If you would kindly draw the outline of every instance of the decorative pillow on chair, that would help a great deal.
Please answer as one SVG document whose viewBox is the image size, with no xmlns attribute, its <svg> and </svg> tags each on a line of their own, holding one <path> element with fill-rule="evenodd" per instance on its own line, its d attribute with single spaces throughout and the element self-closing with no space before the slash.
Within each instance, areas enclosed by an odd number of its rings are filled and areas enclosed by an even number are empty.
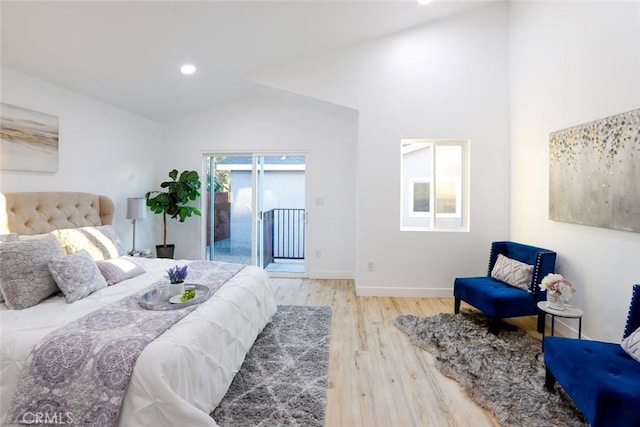
<svg viewBox="0 0 640 427">
<path fill-rule="evenodd" d="M 121 257 L 113 259 L 98 261 L 96 263 L 103 277 L 105 278 L 108 285 L 112 285 L 120 282 L 126 279 L 131 278 L 144 273 L 145 271 L 141 266 L 132 260 L 126 257 Z"/>
<path fill-rule="evenodd" d="M 491 272 L 491 277 L 506 283 L 512 286 L 528 291 L 532 279 L 533 269 L 534 266 L 507 257 L 501 254 L 499 254 L 495 264 Z"/>
<path fill-rule="evenodd" d="M 58 286 L 65 295 L 68 304 L 83 298 L 100 289 L 107 287 L 107 283 L 101 274 L 96 264 L 93 260 L 91 256 L 85 249 L 74 254 L 56 257 L 50 260 L 48 264 L 49 269 Z"/>
<path fill-rule="evenodd" d="M 624 351 L 630 355 L 634 359 L 640 363 L 640 327 L 639 327 L 622 341 L 621 345 Z"/>
<path fill-rule="evenodd" d="M 85 227 L 74 229 L 63 229 L 52 232 L 56 237 L 67 254 L 70 255 L 78 252 L 84 249 L 91 255 L 94 261 L 116 258 L 125 254 L 126 252 L 113 227 L 109 225 L 104 226 L 90 227 Z"/>
<path fill-rule="evenodd" d="M 52 294 L 59 293 L 59 289 L 47 266 L 49 261 L 54 257 L 64 255 L 63 251 L 55 237 L 51 236 L 47 238 L 34 240 L 10 242 L 0 244 L 0 285 L 7 307 L 11 309 L 23 309 L 35 305 Z"/>
</svg>

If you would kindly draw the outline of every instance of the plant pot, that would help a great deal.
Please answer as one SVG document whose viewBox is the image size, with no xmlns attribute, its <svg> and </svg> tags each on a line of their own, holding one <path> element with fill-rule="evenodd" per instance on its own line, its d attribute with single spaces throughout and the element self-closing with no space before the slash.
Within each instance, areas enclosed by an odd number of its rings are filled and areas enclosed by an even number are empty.
<svg viewBox="0 0 640 427">
<path fill-rule="evenodd" d="M 184 285 L 184 281 L 179 283 L 171 283 L 169 286 L 169 291 L 171 295 L 172 296 L 181 295 L 183 294 L 185 289 Z"/>
<path fill-rule="evenodd" d="M 173 259 L 174 257 L 174 251 L 175 245 L 173 244 L 169 244 L 165 246 L 163 245 L 156 245 L 156 252 L 157 258 L 164 258 Z"/>
</svg>

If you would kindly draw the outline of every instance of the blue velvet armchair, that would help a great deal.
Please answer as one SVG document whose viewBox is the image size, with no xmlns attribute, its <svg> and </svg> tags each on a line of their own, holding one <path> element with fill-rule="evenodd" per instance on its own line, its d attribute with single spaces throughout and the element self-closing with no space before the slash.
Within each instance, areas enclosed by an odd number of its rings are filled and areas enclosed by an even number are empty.
<svg viewBox="0 0 640 427">
<path fill-rule="evenodd" d="M 545 386 L 552 391 L 556 380 L 582 412 L 592 427 L 640 427 L 640 364 L 624 351 L 619 343 L 611 343 L 570 338 L 544 336 L 544 362 L 546 366 Z M 631 302 L 623 339 L 640 327 L 640 285 L 636 284 L 633 289 Z"/>
<path fill-rule="evenodd" d="M 487 275 L 480 277 L 468 277 L 456 278 L 454 284 L 454 313 L 459 313 L 461 300 L 468 303 L 494 319 L 491 328 L 495 334 L 499 331 L 500 319 L 519 316 L 538 315 L 537 329 L 540 333 L 544 331 L 545 317 L 537 308 L 537 302 L 546 300 L 546 292 L 539 289 L 540 282 L 547 274 L 554 272 L 556 257 L 556 253 L 547 249 L 506 241 L 492 242 Z M 533 273 L 527 291 L 507 284 L 491 277 L 491 272 L 497 260 L 499 254 L 533 266 Z"/>
</svg>

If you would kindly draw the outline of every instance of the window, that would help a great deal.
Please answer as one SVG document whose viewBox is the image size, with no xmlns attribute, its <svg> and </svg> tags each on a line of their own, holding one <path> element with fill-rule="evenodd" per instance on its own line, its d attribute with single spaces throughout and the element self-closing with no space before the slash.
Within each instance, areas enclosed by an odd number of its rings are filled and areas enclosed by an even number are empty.
<svg viewBox="0 0 640 427">
<path fill-rule="evenodd" d="M 411 179 L 412 187 L 410 202 L 411 205 L 410 210 L 410 215 L 415 216 L 428 216 L 430 212 L 431 186 L 430 181 L 426 178 L 417 178 L 415 179 Z"/>
<path fill-rule="evenodd" d="M 407 140 L 401 140 L 401 230 L 437 230 L 468 231 L 468 159 L 469 141 L 435 140 Z"/>
</svg>

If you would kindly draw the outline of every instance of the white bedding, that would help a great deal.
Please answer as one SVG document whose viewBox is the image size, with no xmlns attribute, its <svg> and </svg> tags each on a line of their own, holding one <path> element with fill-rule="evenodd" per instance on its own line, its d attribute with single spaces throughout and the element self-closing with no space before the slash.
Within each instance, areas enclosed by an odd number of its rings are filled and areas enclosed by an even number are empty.
<svg viewBox="0 0 640 427">
<path fill-rule="evenodd" d="M 246 267 L 217 291 L 211 298 L 148 345 L 138 358 L 127 392 L 123 400 L 119 421 L 119 426 L 217 426 L 209 415 L 222 399 L 255 339 L 276 311 L 276 303 L 266 272 L 256 267 Z M 177 264 L 182 265 L 187 261 L 135 258 L 148 272 L 106 288 L 72 304 L 67 304 L 61 295 L 53 296 L 37 305 L 23 310 L 8 310 L 4 304 L 0 304 L 0 420 L 6 416 L 20 373 L 33 346 L 50 332 L 99 308 L 145 288 L 166 275 L 165 270 Z"/>
</svg>

